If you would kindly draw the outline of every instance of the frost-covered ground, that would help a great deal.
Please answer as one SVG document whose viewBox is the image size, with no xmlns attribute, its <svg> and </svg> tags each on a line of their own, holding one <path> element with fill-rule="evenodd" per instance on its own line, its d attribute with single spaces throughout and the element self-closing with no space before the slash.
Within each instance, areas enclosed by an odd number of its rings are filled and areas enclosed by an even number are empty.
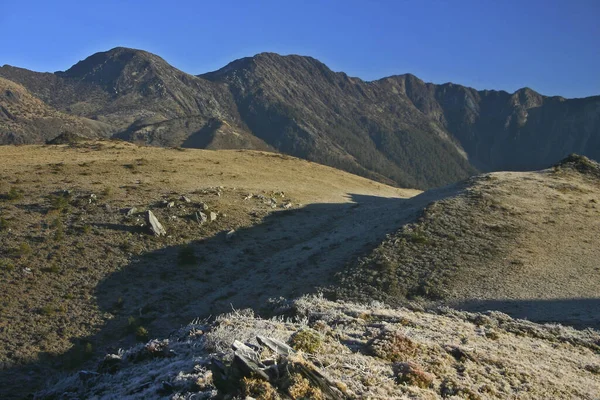
<svg viewBox="0 0 600 400">
<path fill-rule="evenodd" d="M 591 329 L 580 331 L 558 325 L 542 325 L 515 319 L 498 312 L 478 314 L 442 309 L 433 312 L 389 308 L 379 303 L 365 305 L 329 301 L 317 296 L 305 296 L 291 303 L 281 305 L 281 317 L 263 320 L 244 310 L 221 315 L 214 322 L 191 324 L 166 340 L 155 340 L 108 357 L 99 364 L 97 371 L 83 371 L 64 378 L 39 394 L 40 398 L 169 398 L 177 399 L 220 398 L 297 398 L 286 389 L 271 387 L 269 383 L 249 384 L 252 379 L 241 377 L 224 391 L 211 370 L 211 359 L 221 361 L 226 371 L 233 356 L 232 344 L 236 339 L 253 347 L 259 355 L 265 352 L 255 338 L 260 335 L 291 343 L 306 363 L 319 370 L 332 384 L 333 391 L 341 398 L 423 398 L 427 399 L 442 398 L 565 398 L 596 399 L 600 390 L 600 332 Z M 313 390 L 313 397 L 328 398 L 317 390 Z"/>
</svg>

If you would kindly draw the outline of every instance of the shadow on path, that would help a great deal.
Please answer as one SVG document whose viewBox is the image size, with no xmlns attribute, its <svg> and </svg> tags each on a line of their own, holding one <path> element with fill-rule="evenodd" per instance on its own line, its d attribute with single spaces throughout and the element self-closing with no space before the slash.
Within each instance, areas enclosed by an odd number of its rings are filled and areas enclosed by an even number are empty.
<svg viewBox="0 0 600 400">
<path fill-rule="evenodd" d="M 191 242 L 184 246 L 171 246 L 147 253 L 106 278 L 97 285 L 95 293 L 99 309 L 112 315 L 105 323 L 99 332 L 89 337 L 73 339 L 74 347 L 68 352 L 59 356 L 40 354 L 40 362 L 3 369 L 0 373 L 0 399 L 25 398 L 27 393 L 39 390 L 50 376 L 69 367 L 94 369 L 98 356 L 135 344 L 135 327 L 142 326 L 147 329 L 150 337 L 163 337 L 196 318 L 205 318 L 235 309 L 251 308 L 260 314 L 270 298 L 292 298 L 315 292 L 333 282 L 334 275 L 352 259 L 371 250 L 388 235 L 416 216 L 419 208 L 402 206 L 409 200 L 350 194 L 351 203 L 331 204 L 314 204 L 298 209 L 277 211 L 270 214 L 259 224 L 238 230 L 229 241 L 223 231 L 203 240 Z M 130 229 L 107 224 L 99 229 Z"/>
<path fill-rule="evenodd" d="M 531 320 L 532 322 L 545 323 L 559 323 L 565 325 L 569 325 L 579 329 L 591 328 L 600 329 L 600 298 L 579 298 L 577 299 L 502 300 L 473 300 L 465 301 L 452 305 L 456 308 L 468 311 L 477 312 L 481 312 L 491 310 L 495 310 L 503 312 L 514 318 Z"/>
</svg>

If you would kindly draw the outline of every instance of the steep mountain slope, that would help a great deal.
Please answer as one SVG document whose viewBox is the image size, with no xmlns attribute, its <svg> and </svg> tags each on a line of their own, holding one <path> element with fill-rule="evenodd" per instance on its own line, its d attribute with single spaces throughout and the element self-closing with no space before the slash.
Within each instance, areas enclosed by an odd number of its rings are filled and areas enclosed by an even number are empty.
<svg viewBox="0 0 600 400">
<path fill-rule="evenodd" d="M 110 127 L 100 122 L 81 117 L 73 116 L 59 111 L 46 104 L 34 96 L 23 87 L 11 81 L 0 78 L 0 142 L 16 144 L 44 142 L 55 137 L 64 132 L 77 133 L 91 138 L 108 137 L 111 133 Z"/>
<path fill-rule="evenodd" d="M 351 290 L 350 297 L 377 298 L 397 304 L 407 299 L 424 298 L 474 310 L 495 309 L 537 321 L 558 321 L 583 327 L 588 326 L 600 327 L 600 317 L 596 311 L 600 298 L 600 249 L 597 241 L 600 231 L 600 165 L 584 157 L 571 156 L 551 169 L 537 172 L 499 172 L 473 178 L 460 184 L 427 192 L 410 201 L 431 202 L 423 211 L 418 221 L 404 226 L 395 234 L 390 236 L 369 255 L 356 262 L 342 278 L 342 285 Z"/>
<path fill-rule="evenodd" d="M 243 128 L 230 94 L 223 85 L 213 83 L 187 74 L 167 64 L 162 58 L 147 52 L 124 48 L 116 48 L 106 52 L 97 53 L 78 63 L 66 71 L 53 74 L 41 74 L 7 66 L 0 68 L 0 75 L 20 83 L 51 105 L 65 112 L 95 119 L 111 126 L 116 137 L 135 142 L 141 142 L 161 146 L 179 146 L 191 136 L 201 136 L 206 147 L 219 147 L 219 141 L 214 142 L 214 135 L 206 134 L 217 122 L 236 126 L 235 130 L 223 131 L 219 137 L 226 137 L 227 147 L 240 148 L 270 149 L 268 145 L 254 137 Z"/>
<path fill-rule="evenodd" d="M 400 75 L 369 82 L 334 72 L 314 58 L 265 53 L 235 61 L 217 71 L 197 76 L 187 74 L 171 66 L 158 56 L 139 50 L 116 48 L 109 51 L 94 54 L 66 71 L 53 74 L 37 73 L 9 66 L 0 67 L 0 76 L 23 85 L 33 94 L 60 111 L 97 120 L 109 125 L 114 136 L 130 141 L 168 147 L 177 146 L 210 148 L 246 148 L 278 151 L 339 168 L 364 176 L 404 187 L 428 188 L 455 182 L 479 171 L 510 170 L 531 170 L 545 167 L 573 152 L 600 159 L 600 97 L 567 100 L 559 97 L 546 97 L 526 88 L 511 94 L 501 91 L 481 91 L 453 84 L 428 84 L 411 75 Z"/>
<path fill-rule="evenodd" d="M 427 84 L 412 75 L 385 78 L 377 83 L 391 85 L 408 97 L 418 109 L 457 139 L 469 156 L 469 160 L 477 167 L 484 171 L 505 170 L 533 170 L 543 168 L 556 162 L 572 152 L 596 159 L 600 159 L 600 96 L 568 100 L 561 97 L 545 97 L 528 88 L 521 89 L 512 94 L 502 91 L 479 91 L 451 83 L 442 85 Z"/>
<path fill-rule="evenodd" d="M 283 57 L 273 53 L 264 53 L 251 58 L 238 60 L 218 71 L 202 76 L 213 81 L 226 82 L 233 93 L 241 116 L 253 133 L 281 151 L 371 177 L 388 177 L 402 186 L 435 186 L 461 179 L 474 172 L 460 148 L 451 138 L 434 125 L 407 99 L 381 87 L 331 71 L 325 65 L 310 57 L 290 56 Z"/>
</svg>

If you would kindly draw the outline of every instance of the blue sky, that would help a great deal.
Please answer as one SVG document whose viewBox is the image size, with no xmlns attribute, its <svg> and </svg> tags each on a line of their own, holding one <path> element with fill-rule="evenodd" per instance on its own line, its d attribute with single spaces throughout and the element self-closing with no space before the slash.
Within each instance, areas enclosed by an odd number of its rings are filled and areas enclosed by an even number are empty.
<svg viewBox="0 0 600 400">
<path fill-rule="evenodd" d="M 432 1 L 384 0 L 222 1 L 175 1 L 51 1 L 0 0 L 0 65 L 10 64 L 38 71 L 63 70 L 91 54 L 118 46 L 140 48 L 160 55 L 173 65 L 187 72 L 196 74 L 218 69 L 234 59 L 266 51 L 314 56 L 333 69 L 368 80 L 409 72 L 427 81 L 441 83 L 449 81 L 482 89 L 501 89 L 511 92 L 521 87 L 528 86 L 544 94 L 577 97 L 600 95 L 600 0 L 524 0 Z"/>
</svg>

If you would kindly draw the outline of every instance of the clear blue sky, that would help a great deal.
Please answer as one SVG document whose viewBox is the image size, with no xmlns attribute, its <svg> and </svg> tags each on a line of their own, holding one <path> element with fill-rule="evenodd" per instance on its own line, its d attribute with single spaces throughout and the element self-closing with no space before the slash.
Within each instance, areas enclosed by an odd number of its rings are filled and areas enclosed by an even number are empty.
<svg viewBox="0 0 600 400">
<path fill-rule="evenodd" d="M 160 55 L 173 65 L 187 72 L 196 74 L 218 69 L 234 59 L 266 51 L 290 54 L 310 55 L 321 60 L 334 70 L 369 80 L 409 72 L 427 81 L 441 83 L 450 81 L 482 89 L 503 89 L 511 92 L 521 87 L 528 86 L 544 94 L 580 97 L 600 94 L 600 0 L 484 0 L 462 1 L 377 0 L 227 1 L 129 1 L 125 0 L 81 1 L 48 1 L 0 0 L 0 65 L 10 64 L 38 71 L 63 70 L 95 52 L 121 46 L 143 49 Z"/>
</svg>

